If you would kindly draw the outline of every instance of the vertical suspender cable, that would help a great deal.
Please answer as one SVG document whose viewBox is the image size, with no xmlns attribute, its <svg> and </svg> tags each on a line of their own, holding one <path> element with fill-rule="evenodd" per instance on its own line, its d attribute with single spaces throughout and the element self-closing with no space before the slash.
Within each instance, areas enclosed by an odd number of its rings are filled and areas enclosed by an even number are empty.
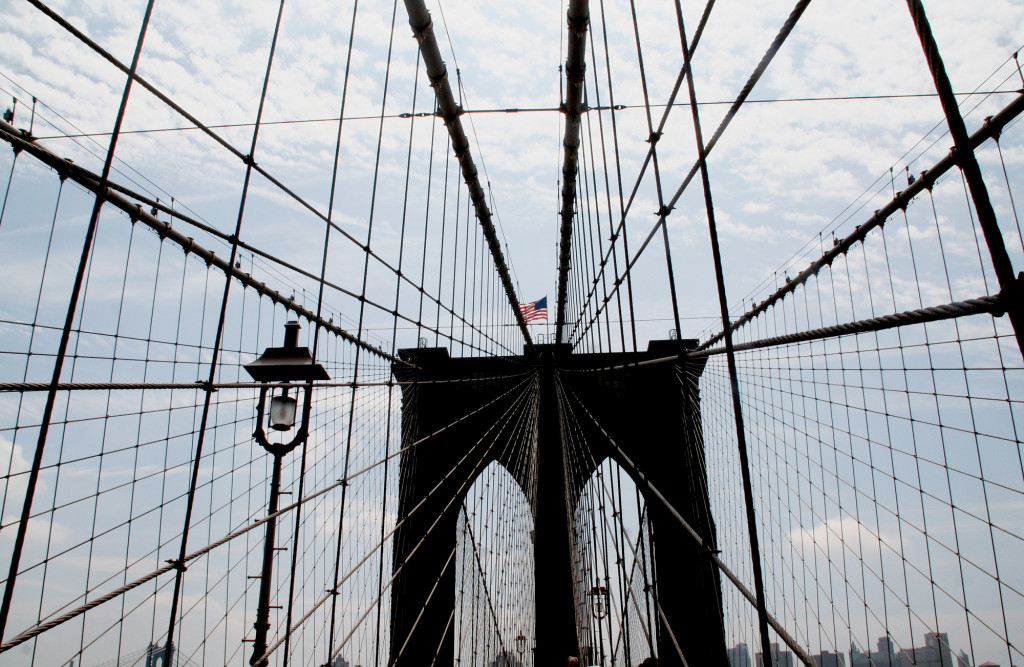
<svg viewBox="0 0 1024 667">
<path fill-rule="evenodd" d="M 390 464 L 385 462 L 383 474 L 383 490 L 381 495 L 380 552 L 378 565 L 375 638 L 374 667 L 379 667 L 380 653 L 382 605 L 381 601 L 383 597 L 384 549 L 387 521 L 387 504 Z M 413 141 L 414 137 L 416 105 L 419 80 L 420 60 L 417 56 L 412 102 L 413 117 L 410 121 L 407 156 L 398 266 L 399 273 L 403 267 L 406 222 L 407 218 Z M 395 387 L 393 381 L 389 380 L 387 391 L 387 410 L 385 430 L 385 458 L 389 457 L 392 427 L 393 400 Z M 391 350 L 395 352 L 397 337 L 397 326 L 398 318 L 394 317 L 392 323 Z M 397 314 L 400 299 L 401 281 L 397 280 L 394 307 Z M 422 308 L 422 289 L 420 295 L 420 307 Z"/>
<path fill-rule="evenodd" d="M 714 264 L 726 350 L 738 449 L 740 461 L 757 610 L 762 652 L 767 661 L 772 654 L 765 600 L 764 585 L 749 462 L 735 356 L 723 270 L 706 157 L 706 149 L 702 134 L 690 59 L 691 53 L 687 43 L 680 1 L 675 2 L 692 115 Z"/>
<path fill-rule="evenodd" d="M 608 85 L 610 114 L 619 208 L 620 229 L 612 228 L 611 217 L 609 223 L 611 232 L 609 250 L 614 253 L 616 241 L 621 232 L 623 244 L 623 257 L 627 267 L 629 263 L 629 254 L 628 235 L 625 228 L 626 222 L 626 212 L 623 195 L 621 162 L 619 158 L 619 147 L 616 117 L 616 109 L 612 79 L 607 29 L 607 23 L 603 0 L 600 0 L 606 75 Z M 633 352 L 637 351 L 637 340 L 635 314 L 631 273 L 627 270 L 624 277 L 627 288 L 627 297 L 632 346 Z M 617 272 L 616 264 L 616 280 L 612 289 L 617 293 L 622 282 Z M 610 217 L 611 215 L 611 203 L 609 197 L 608 204 Z"/>
<path fill-rule="evenodd" d="M 392 5 L 392 15 L 383 88 L 382 92 L 374 170 L 370 198 L 370 203 L 361 288 L 359 298 L 360 302 L 357 335 L 362 337 L 365 321 L 365 311 L 371 242 L 374 226 L 380 169 L 383 130 L 389 89 L 394 41 L 394 26 L 397 14 L 397 0 Z M 337 537 L 333 573 L 333 581 L 338 580 L 345 525 L 345 513 L 348 499 L 349 485 L 345 484 L 342 488 L 338 516 Z M 351 457 L 357 392 L 353 389 L 350 393 L 347 419 L 343 475 L 348 476 Z M 332 589 L 328 652 L 333 650 L 335 633 L 339 592 L 335 584 Z M 360 351 L 356 349 L 352 378 L 355 383 L 359 378 L 361 359 Z M 327 662 L 331 660 L 329 655 Z"/>
<path fill-rule="evenodd" d="M 17 164 L 17 160 L 21 151 L 20 147 L 14 146 L 14 156 L 11 165 L 8 182 L 5 190 L 5 194 L 2 203 L 0 206 L 0 226 L 2 226 L 5 211 L 12 184 L 14 171 Z M 13 117 L 10 123 L 14 122 Z"/>
<path fill-rule="evenodd" d="M 662 133 L 660 126 L 657 132 L 654 128 L 644 62 L 642 52 L 635 0 L 630 0 L 630 6 L 637 52 L 639 71 L 649 134 L 648 142 L 652 145 L 649 154 L 653 167 L 655 183 L 659 206 L 657 213 L 662 232 L 666 261 L 667 279 L 673 312 L 673 318 L 677 338 L 681 327 L 670 244 L 667 229 L 667 216 L 671 213 L 672 205 L 665 206 L 656 147 Z M 667 120 L 667 114 L 671 108 L 671 104 L 665 110 L 666 115 L 662 118 Z"/>
<path fill-rule="evenodd" d="M 132 62 L 119 107 L 100 179 L 98 192 L 93 207 L 83 243 L 83 247 L 54 364 L 52 377 L 40 423 L 38 439 L 26 487 L 25 498 L 11 554 L 10 568 L 0 608 L 0 640 L 2 640 L 9 614 L 31 513 L 31 507 L 42 464 L 43 454 L 57 394 L 57 388 L 65 360 L 87 266 L 89 262 L 99 216 L 106 199 L 105 193 L 117 143 L 153 8 L 154 0 L 149 0 L 140 29 Z"/>
<path fill-rule="evenodd" d="M 231 284 L 231 275 L 226 275 L 217 328 L 213 345 L 201 421 L 199 427 L 189 490 L 187 497 L 179 555 L 176 561 L 176 573 L 165 643 L 164 664 L 170 664 L 174 649 L 173 640 L 182 582 L 185 569 L 184 564 L 192 514 L 213 392 L 212 385 L 216 376 Z M 277 16 L 249 153 L 245 158 L 246 168 L 236 225 L 231 241 L 230 266 L 234 265 L 238 251 L 238 239 L 240 234 L 251 176 L 255 162 L 254 158 L 265 101 L 283 12 L 284 0 L 281 0 Z"/>
<path fill-rule="evenodd" d="M 955 97 L 921 0 L 906 0 L 943 108 L 954 143 L 955 158 L 967 181 L 977 214 L 979 223 L 987 243 L 996 275 L 1001 289 L 1008 289 L 1018 282 L 1003 240 L 981 171 Z M 1024 356 L 1024 307 L 1018 299 L 1007 299 L 1009 306 L 1007 310 L 1021 354 Z"/>
<path fill-rule="evenodd" d="M 340 157 L 341 144 L 354 38 L 355 22 L 358 10 L 358 0 L 355 0 L 353 9 L 341 97 L 335 148 L 332 166 L 332 177 L 327 211 L 316 310 L 317 315 L 312 348 L 313 362 L 317 360 L 322 320 L 322 309 L 330 236 L 333 219 L 334 203 L 337 191 L 337 176 Z M 297 565 L 302 509 L 301 504 L 295 509 L 295 525 L 291 557 L 288 602 L 286 617 L 282 667 L 287 667 L 290 650 L 291 631 L 294 601 L 295 575 Z M 303 447 L 299 487 L 297 495 L 301 502 L 304 491 L 307 447 L 308 443 L 304 440 Z M 306 390 L 308 395 L 312 395 L 312 381 L 308 381 L 310 385 Z M 309 423 L 309 414 L 303 415 L 303 423 Z M 303 410 L 309 410 L 311 402 L 305 402 Z"/>
</svg>

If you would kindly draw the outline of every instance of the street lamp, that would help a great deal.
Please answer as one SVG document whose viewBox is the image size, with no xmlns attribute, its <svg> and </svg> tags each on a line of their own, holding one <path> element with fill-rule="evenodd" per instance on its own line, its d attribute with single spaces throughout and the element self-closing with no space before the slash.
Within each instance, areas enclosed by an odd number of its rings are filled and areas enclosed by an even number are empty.
<svg viewBox="0 0 1024 667">
<path fill-rule="evenodd" d="M 608 590 L 603 586 L 593 586 L 589 594 L 592 600 L 592 611 L 595 618 L 600 620 L 606 617 L 608 613 Z"/>
<path fill-rule="evenodd" d="M 255 441 L 274 458 L 268 512 L 271 517 L 266 523 L 266 529 L 257 615 L 254 627 L 256 631 L 250 665 L 256 665 L 267 650 L 267 637 L 269 629 L 270 595 L 277 518 L 272 516 L 278 511 L 282 458 L 307 440 L 311 409 L 312 381 L 330 379 L 325 369 L 314 361 L 308 348 L 298 346 L 299 322 L 290 321 L 285 324 L 284 346 L 267 348 L 261 357 L 243 367 L 255 381 L 262 383 L 257 408 Z M 295 390 L 303 394 L 302 420 L 290 442 L 270 443 L 264 424 L 264 416 L 270 429 L 283 433 L 292 430 L 295 426 L 298 400 L 288 395 L 292 383 L 303 383 Z M 269 414 L 265 412 L 267 396 L 271 389 L 270 383 L 281 383 L 279 393 L 271 397 Z"/>
<path fill-rule="evenodd" d="M 519 634 L 515 639 L 517 652 L 521 655 L 525 653 L 526 648 L 527 638 L 523 634 Z"/>
</svg>

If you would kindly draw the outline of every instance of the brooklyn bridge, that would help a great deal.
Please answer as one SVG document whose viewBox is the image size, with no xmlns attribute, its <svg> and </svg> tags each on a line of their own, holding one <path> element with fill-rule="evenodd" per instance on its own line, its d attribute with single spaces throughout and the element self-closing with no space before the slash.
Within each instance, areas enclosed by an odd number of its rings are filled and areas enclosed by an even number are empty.
<svg viewBox="0 0 1024 667">
<path fill-rule="evenodd" d="M 261 0 L 253 2 L 9 0 L 0 24 L 0 296 L 0 665 L 169 667 L 173 665 L 436 666 L 1008 667 L 1024 665 L 1024 248 L 1016 200 L 1024 182 L 1024 82 L 1017 51 L 1024 38 L 1024 8 L 1010 1 L 579 0 L 473 3 L 462 0 Z"/>
</svg>

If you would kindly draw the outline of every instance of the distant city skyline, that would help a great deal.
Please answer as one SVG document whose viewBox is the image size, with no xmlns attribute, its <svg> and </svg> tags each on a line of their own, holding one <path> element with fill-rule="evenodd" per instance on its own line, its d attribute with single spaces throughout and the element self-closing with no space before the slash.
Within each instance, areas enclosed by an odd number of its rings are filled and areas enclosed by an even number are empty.
<svg viewBox="0 0 1024 667">
<path fill-rule="evenodd" d="M 889 635 L 877 638 L 876 651 L 864 652 L 853 642 L 847 654 L 823 650 L 811 656 L 817 667 L 973 667 L 966 652 L 961 648 L 955 652 L 949 642 L 948 633 L 924 633 L 924 647 L 898 648 Z M 726 650 L 730 667 L 752 667 L 751 652 L 747 643 L 739 643 Z M 777 643 L 771 643 L 772 653 L 771 667 L 795 667 L 798 663 L 793 653 Z M 767 667 L 762 652 L 755 652 L 753 665 L 757 667 Z M 977 667 L 1007 667 L 994 662 L 987 661 L 978 663 Z"/>
</svg>

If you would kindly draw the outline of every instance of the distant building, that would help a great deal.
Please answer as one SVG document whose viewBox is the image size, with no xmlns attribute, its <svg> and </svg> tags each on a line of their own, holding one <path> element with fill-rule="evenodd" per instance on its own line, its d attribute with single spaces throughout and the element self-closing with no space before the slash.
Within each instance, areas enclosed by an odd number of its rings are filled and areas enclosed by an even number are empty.
<svg viewBox="0 0 1024 667">
<path fill-rule="evenodd" d="M 961 651 L 959 657 L 954 659 L 950 646 L 947 633 L 925 633 L 925 646 L 897 650 L 890 637 L 884 637 L 877 640 L 878 651 L 866 653 L 859 650 L 854 644 L 850 647 L 850 667 L 971 667 L 968 656 Z"/>
<path fill-rule="evenodd" d="M 777 643 L 772 643 L 770 648 L 772 654 L 770 664 L 766 664 L 763 653 L 756 653 L 756 663 L 757 667 L 795 667 L 794 657 L 792 653 L 782 650 Z"/>
<path fill-rule="evenodd" d="M 730 667 L 751 667 L 751 661 L 749 649 L 746 643 L 741 643 L 731 648 L 727 649 L 727 655 Z"/>
<path fill-rule="evenodd" d="M 845 656 L 839 653 L 835 653 L 825 650 L 818 654 L 813 656 L 812 656 L 817 667 L 845 667 L 846 663 Z"/>
<path fill-rule="evenodd" d="M 331 665 L 331 667 L 350 667 L 350 663 L 344 658 L 340 655 L 337 655 Z"/>
</svg>

